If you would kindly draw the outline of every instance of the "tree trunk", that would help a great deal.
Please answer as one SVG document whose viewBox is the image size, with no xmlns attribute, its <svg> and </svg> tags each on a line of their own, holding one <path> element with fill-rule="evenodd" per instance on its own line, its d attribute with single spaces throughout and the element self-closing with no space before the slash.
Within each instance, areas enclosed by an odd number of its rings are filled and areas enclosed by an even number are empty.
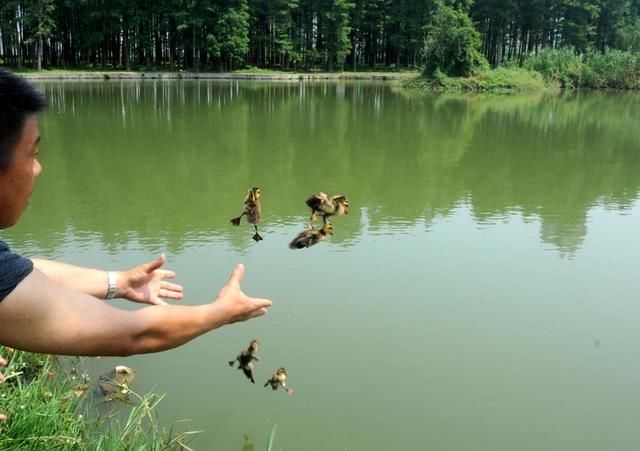
<svg viewBox="0 0 640 451">
<path fill-rule="evenodd" d="M 43 42 L 42 38 L 41 38 L 37 40 L 37 46 L 36 44 L 37 50 L 36 49 L 37 56 L 36 54 L 37 62 L 37 70 L 40 71 L 42 70 L 42 62 L 43 46 Z"/>
<path fill-rule="evenodd" d="M 123 28 L 122 51 L 122 57 L 124 62 L 125 70 L 129 71 L 131 69 L 130 60 L 129 37 L 129 31 L 126 19 L 123 24 Z"/>
</svg>

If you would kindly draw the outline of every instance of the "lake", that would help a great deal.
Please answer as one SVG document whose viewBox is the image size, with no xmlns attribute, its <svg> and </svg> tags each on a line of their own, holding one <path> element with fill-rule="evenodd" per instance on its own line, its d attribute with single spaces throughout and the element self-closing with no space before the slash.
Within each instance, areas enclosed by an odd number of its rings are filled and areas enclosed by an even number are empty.
<svg viewBox="0 0 640 451">
<path fill-rule="evenodd" d="M 163 252 L 184 288 L 186 305 L 212 301 L 237 262 L 247 266 L 243 289 L 248 295 L 271 298 L 275 303 L 266 317 L 216 330 L 178 349 L 152 355 L 87 361 L 93 376 L 120 363 L 137 369 L 134 390 L 168 394 L 159 406 L 160 423 L 181 430 L 203 430 L 191 444 L 198 450 L 262 450 L 273 427 L 277 423 L 276 450 L 636 450 L 640 441 L 640 278 L 637 271 L 640 246 L 640 94 L 611 92 L 541 93 L 509 95 L 409 94 L 385 82 L 106 81 L 102 82 L 40 82 L 51 106 L 42 117 L 41 173 L 32 202 L 19 225 L 1 234 L 15 251 L 101 268 L 126 270 Z M 332 219 L 334 236 L 312 248 L 293 251 L 287 245 L 310 221 L 305 199 L 317 191 L 349 195 L 351 214 Z M 251 225 L 232 226 L 229 220 L 239 214 L 248 187 L 262 187 L 262 242 L 253 242 Z M 255 337 L 261 341 L 255 386 L 227 364 Z M 286 367 L 293 396 L 261 386 L 280 365 Z M 117 307 L 139 308 L 124 301 L 112 301 Z"/>
</svg>

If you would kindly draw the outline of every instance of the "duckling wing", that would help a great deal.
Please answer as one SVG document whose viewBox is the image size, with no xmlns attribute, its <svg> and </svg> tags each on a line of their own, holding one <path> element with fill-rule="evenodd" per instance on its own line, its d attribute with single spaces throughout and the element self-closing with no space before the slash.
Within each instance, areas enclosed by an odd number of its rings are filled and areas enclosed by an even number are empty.
<svg viewBox="0 0 640 451">
<path fill-rule="evenodd" d="M 307 247 L 303 241 L 297 238 L 296 238 L 289 244 L 289 248 L 292 249 L 301 249 Z"/>
<path fill-rule="evenodd" d="M 328 195 L 323 192 L 319 192 L 310 197 L 306 200 L 306 204 L 313 210 L 323 211 L 327 208 L 330 207 L 331 203 Z"/>
</svg>

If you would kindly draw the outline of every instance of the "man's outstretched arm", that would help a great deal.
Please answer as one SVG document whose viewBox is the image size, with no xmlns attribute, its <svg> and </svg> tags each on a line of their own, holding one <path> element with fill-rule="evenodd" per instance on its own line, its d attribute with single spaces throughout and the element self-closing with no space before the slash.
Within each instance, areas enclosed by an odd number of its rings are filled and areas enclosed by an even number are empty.
<svg viewBox="0 0 640 451">
<path fill-rule="evenodd" d="M 182 299 L 183 286 L 168 282 L 164 279 L 173 279 L 177 275 L 173 271 L 162 269 L 166 259 L 163 253 L 161 256 L 148 263 L 139 265 L 130 270 L 115 272 L 116 280 L 116 290 L 115 297 L 123 298 L 137 302 L 161 305 L 167 304 L 160 298 L 175 299 Z M 65 287 L 102 299 L 106 297 L 108 289 L 108 279 L 106 271 L 78 266 L 51 260 L 33 258 L 33 262 L 35 267 L 45 274 L 51 280 Z"/>
<path fill-rule="evenodd" d="M 242 292 L 240 286 L 244 273 L 244 266 L 238 265 L 214 302 L 197 306 L 172 306 L 166 305 L 145 307 L 135 311 L 124 311 L 113 307 L 92 296 L 72 290 L 54 282 L 37 269 L 24 279 L 0 304 L 0 343 L 19 349 L 34 352 L 71 355 L 129 355 L 161 351 L 181 345 L 204 333 L 225 325 L 264 315 L 273 302 L 266 299 L 250 298 Z"/>
</svg>

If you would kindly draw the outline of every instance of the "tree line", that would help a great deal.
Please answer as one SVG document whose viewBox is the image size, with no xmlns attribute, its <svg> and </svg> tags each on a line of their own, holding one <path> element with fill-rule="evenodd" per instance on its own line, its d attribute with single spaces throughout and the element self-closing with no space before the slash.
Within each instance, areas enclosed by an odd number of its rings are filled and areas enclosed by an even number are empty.
<svg viewBox="0 0 640 451">
<path fill-rule="evenodd" d="M 575 52 L 640 49 L 640 0 L 463 0 L 54 0 L 3 0 L 0 4 L 0 64 L 17 68 L 30 67 L 89 68 L 108 69 L 217 70 L 226 71 L 248 66 L 273 69 L 300 70 L 320 69 L 324 70 L 393 67 L 397 69 L 449 65 L 445 73 L 467 73 L 475 65 L 486 60 L 495 67 L 513 59 L 520 62 L 543 49 L 571 47 Z"/>
</svg>

